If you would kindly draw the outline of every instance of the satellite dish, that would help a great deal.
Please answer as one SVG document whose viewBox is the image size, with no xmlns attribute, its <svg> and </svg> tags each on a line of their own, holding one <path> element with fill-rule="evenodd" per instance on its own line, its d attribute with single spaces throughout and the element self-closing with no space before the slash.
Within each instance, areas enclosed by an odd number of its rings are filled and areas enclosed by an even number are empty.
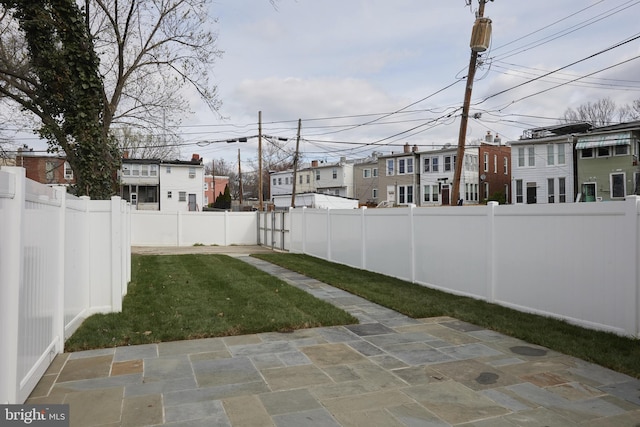
<svg viewBox="0 0 640 427">
<path fill-rule="evenodd" d="M 448 143 L 444 144 L 443 148 L 445 149 L 451 147 L 451 143 Z"/>
<path fill-rule="evenodd" d="M 484 174 L 483 173 L 480 177 L 480 178 L 483 182 L 486 178 L 486 175 Z"/>
</svg>

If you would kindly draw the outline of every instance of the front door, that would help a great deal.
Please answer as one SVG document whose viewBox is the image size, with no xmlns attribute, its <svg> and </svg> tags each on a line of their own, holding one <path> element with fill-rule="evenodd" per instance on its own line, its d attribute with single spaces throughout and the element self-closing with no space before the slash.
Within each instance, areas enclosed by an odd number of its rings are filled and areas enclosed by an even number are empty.
<svg viewBox="0 0 640 427">
<path fill-rule="evenodd" d="M 594 183 L 584 183 L 582 187 L 582 190 L 584 202 L 595 202 L 596 200 L 596 184 Z"/>
<path fill-rule="evenodd" d="M 537 203 L 537 188 L 536 183 L 527 183 L 527 204 L 533 204 Z"/>
<path fill-rule="evenodd" d="M 387 188 L 387 196 L 386 200 L 391 203 L 394 204 L 395 204 L 396 199 L 395 190 L 395 186 L 393 185 L 388 185 Z"/>
<path fill-rule="evenodd" d="M 442 200 L 442 205 L 450 205 L 450 189 L 449 185 L 443 185 L 441 190 Z"/>
<path fill-rule="evenodd" d="M 196 198 L 196 194 L 189 194 L 188 197 L 189 211 L 196 211 L 197 209 Z"/>
</svg>

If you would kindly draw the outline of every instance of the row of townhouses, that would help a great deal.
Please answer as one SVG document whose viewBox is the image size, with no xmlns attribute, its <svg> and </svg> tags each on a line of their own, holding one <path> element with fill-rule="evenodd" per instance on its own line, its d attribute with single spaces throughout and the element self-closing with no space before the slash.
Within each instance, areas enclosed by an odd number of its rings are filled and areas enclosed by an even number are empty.
<svg viewBox="0 0 640 427">
<path fill-rule="evenodd" d="M 118 173 L 120 186 L 119 195 L 125 200 L 129 201 L 135 209 L 146 210 L 179 211 L 200 211 L 206 206 L 214 202 L 216 197 L 223 192 L 230 178 L 224 176 L 206 175 L 202 158 L 197 154 L 193 154 L 191 160 L 132 159 L 125 151 L 122 161 L 122 166 Z M 15 160 L 15 165 L 24 167 L 27 178 L 53 186 L 67 186 L 75 184 L 75 178 L 73 172 L 65 158 L 60 156 L 41 155 L 30 150 L 19 150 Z"/>
<path fill-rule="evenodd" d="M 524 132 L 520 139 L 503 143 L 499 137 L 488 133 L 484 141 L 468 144 L 465 149 L 459 191 L 463 204 L 475 204 L 493 200 L 516 204 L 584 202 L 622 200 L 627 195 L 640 195 L 640 168 L 637 163 L 640 152 L 640 121 L 596 128 L 587 123 L 576 123 L 531 129 Z M 295 178 L 295 193 L 319 193 L 357 200 L 360 205 L 383 206 L 415 205 L 420 206 L 450 205 L 451 199 L 457 148 L 448 144 L 437 150 L 421 151 L 406 144 L 401 153 L 378 154 L 366 159 L 348 161 L 344 158 L 335 163 L 313 161 L 310 166 L 296 172 L 289 170 L 270 173 L 271 201 L 292 196 Z"/>
</svg>

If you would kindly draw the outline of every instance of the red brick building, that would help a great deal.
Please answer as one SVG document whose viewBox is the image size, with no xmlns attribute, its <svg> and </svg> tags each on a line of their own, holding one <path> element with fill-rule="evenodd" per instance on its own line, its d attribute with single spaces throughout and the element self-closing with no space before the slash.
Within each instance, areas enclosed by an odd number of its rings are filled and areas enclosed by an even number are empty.
<svg viewBox="0 0 640 427">
<path fill-rule="evenodd" d="M 19 149 L 16 158 L 16 166 L 25 168 L 26 172 L 26 177 L 33 180 L 44 184 L 68 186 L 76 182 L 73 172 L 65 157 L 49 155 L 39 154 L 32 151 Z"/>
<path fill-rule="evenodd" d="M 510 193 L 511 177 L 511 147 L 502 144 L 498 134 L 494 137 L 488 132 L 483 143 L 479 146 L 479 172 L 480 194 L 480 201 L 483 202 L 500 194 L 504 195 L 504 203 L 510 203 L 509 197 Z"/>
<path fill-rule="evenodd" d="M 213 204 L 220 193 L 224 193 L 225 186 L 229 184 L 229 177 L 225 176 L 221 176 L 205 175 L 204 194 L 204 204 L 206 205 Z"/>
</svg>

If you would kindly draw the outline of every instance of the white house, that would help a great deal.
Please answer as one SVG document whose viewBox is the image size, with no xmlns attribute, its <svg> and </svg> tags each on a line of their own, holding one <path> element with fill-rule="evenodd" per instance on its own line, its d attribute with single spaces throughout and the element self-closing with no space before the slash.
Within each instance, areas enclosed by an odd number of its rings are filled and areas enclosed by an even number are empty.
<svg viewBox="0 0 640 427">
<path fill-rule="evenodd" d="M 420 152 L 419 157 L 421 198 L 420 196 L 419 206 L 450 205 L 457 151 L 457 147 L 446 147 L 438 150 Z M 475 204 L 479 201 L 478 147 L 468 146 L 465 150 L 464 159 L 460 182 L 460 196 L 465 203 Z"/>
<path fill-rule="evenodd" d="M 574 123 L 542 128 L 538 128 L 526 131 L 519 140 L 511 142 L 512 181 L 512 192 L 511 199 L 513 204 L 556 203 L 574 202 L 576 196 L 575 189 L 574 146 L 577 138 L 573 135 L 579 132 L 583 132 L 592 126 L 587 123 Z"/>
<path fill-rule="evenodd" d="M 337 163 L 324 163 L 316 161 L 312 161 L 311 168 L 314 176 L 311 177 L 317 192 L 327 194 L 349 198 L 353 198 L 353 163 L 347 162 L 344 157 Z"/>
<path fill-rule="evenodd" d="M 201 211 L 204 203 L 204 171 L 203 160 L 195 153 L 190 161 L 164 161 L 160 162 L 159 170 L 160 186 L 160 211 Z"/>
<path fill-rule="evenodd" d="M 357 209 L 359 205 L 358 200 L 326 194 L 314 193 L 304 193 L 302 194 L 296 194 L 294 202 L 296 208 L 306 207 L 320 209 Z M 283 195 L 272 196 L 273 203 L 276 209 L 288 209 L 291 205 L 291 194 Z"/>
</svg>

